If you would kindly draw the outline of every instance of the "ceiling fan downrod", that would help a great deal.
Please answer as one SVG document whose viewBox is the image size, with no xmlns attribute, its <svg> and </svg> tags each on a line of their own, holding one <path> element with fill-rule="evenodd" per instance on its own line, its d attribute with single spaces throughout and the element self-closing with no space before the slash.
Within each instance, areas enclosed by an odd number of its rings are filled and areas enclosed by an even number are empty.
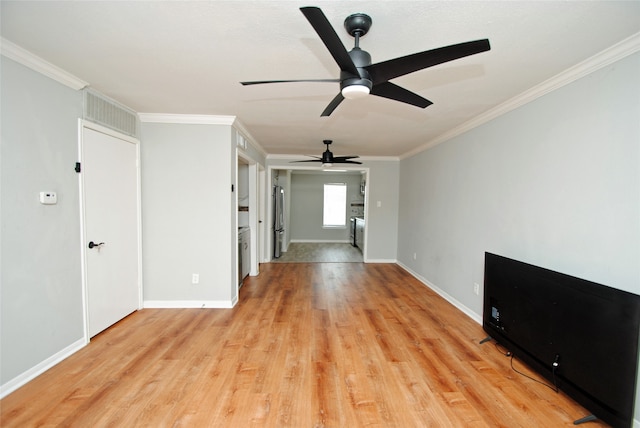
<svg viewBox="0 0 640 428">
<path fill-rule="evenodd" d="M 355 38 L 355 48 L 359 48 L 359 38 L 367 34 L 372 24 L 372 20 L 371 17 L 363 13 L 357 13 L 348 16 L 344 22 L 344 26 L 346 30 L 351 36 Z"/>
</svg>

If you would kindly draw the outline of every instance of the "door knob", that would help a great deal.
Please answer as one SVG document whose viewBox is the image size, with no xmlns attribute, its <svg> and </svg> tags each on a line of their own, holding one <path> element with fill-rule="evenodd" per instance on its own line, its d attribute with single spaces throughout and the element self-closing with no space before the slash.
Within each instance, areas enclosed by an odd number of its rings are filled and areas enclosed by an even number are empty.
<svg viewBox="0 0 640 428">
<path fill-rule="evenodd" d="M 99 247 L 105 244 L 104 242 L 101 242 L 97 244 L 92 241 L 90 241 L 88 245 L 89 248 L 91 249 L 95 247 Z"/>
</svg>

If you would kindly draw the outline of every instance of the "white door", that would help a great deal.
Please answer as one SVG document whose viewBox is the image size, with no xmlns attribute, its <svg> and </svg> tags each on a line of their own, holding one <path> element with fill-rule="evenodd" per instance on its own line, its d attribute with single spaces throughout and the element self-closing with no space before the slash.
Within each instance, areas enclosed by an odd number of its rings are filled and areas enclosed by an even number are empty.
<svg viewBox="0 0 640 428">
<path fill-rule="evenodd" d="M 83 126 L 81 142 L 81 171 L 84 217 L 84 239 L 87 328 L 90 338 L 136 310 L 140 307 L 138 204 L 138 150 L 137 141 L 125 138 L 118 138 L 116 134 L 102 130 L 103 132 Z"/>
</svg>

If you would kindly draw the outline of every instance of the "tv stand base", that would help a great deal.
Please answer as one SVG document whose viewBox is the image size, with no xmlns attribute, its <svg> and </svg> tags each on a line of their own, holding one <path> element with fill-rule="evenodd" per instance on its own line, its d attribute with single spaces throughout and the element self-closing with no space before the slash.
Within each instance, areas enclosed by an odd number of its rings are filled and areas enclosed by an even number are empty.
<svg viewBox="0 0 640 428">
<path fill-rule="evenodd" d="M 479 342 L 479 344 L 483 344 L 492 340 L 493 339 L 489 336 L 486 337 Z"/>
<path fill-rule="evenodd" d="M 573 424 L 576 425 L 597 420 L 597 418 L 595 415 L 591 414 L 592 415 L 589 415 L 574 421 Z"/>
</svg>

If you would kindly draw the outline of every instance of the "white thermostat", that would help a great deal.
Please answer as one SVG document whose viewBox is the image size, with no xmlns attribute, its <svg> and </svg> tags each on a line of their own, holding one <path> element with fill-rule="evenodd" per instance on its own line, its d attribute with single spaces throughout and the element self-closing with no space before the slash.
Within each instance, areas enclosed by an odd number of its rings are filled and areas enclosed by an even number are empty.
<svg viewBox="0 0 640 428">
<path fill-rule="evenodd" d="M 57 203 L 57 196 L 56 192 L 40 192 L 39 197 L 40 203 L 46 205 L 52 205 Z"/>
</svg>

